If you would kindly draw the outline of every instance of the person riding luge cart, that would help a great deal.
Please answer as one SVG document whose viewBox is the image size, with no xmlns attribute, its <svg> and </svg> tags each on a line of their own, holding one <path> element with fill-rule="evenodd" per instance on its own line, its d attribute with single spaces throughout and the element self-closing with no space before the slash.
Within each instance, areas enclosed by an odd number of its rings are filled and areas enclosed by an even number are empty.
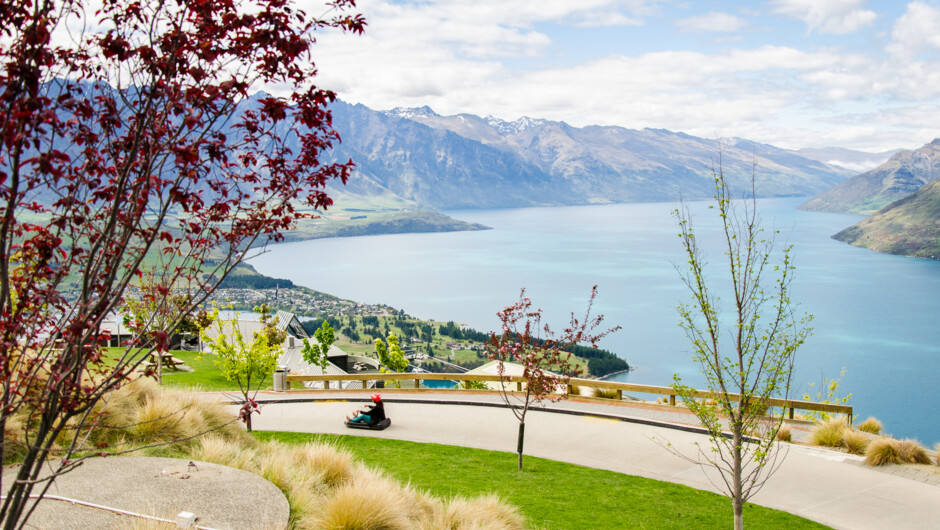
<svg viewBox="0 0 940 530">
<path fill-rule="evenodd" d="M 364 410 L 359 410 L 355 411 L 355 417 L 346 416 L 346 426 L 350 428 L 354 428 L 376 430 L 383 430 L 388 427 L 391 423 L 390 419 L 386 416 L 383 402 L 380 395 L 376 393 L 371 396 L 373 404 Z"/>
</svg>

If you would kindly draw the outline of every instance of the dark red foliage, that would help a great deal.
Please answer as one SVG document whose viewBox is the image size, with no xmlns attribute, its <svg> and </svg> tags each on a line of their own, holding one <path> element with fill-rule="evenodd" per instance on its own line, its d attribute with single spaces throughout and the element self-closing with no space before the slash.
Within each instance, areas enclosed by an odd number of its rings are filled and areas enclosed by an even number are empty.
<svg viewBox="0 0 940 530">
<path fill-rule="evenodd" d="M 5 529 L 25 521 L 24 500 L 33 486 L 29 481 L 49 454 L 51 441 L 77 421 L 107 392 L 121 385 L 151 347 L 166 347 L 166 332 L 137 336 L 116 364 L 101 354 L 101 321 L 119 305 L 128 286 L 157 255 L 168 285 L 181 286 L 190 295 L 183 314 L 196 308 L 252 245 L 281 239 L 297 220 L 333 204 L 323 188 L 331 181 L 346 183 L 353 163 L 323 163 L 323 153 L 339 140 L 326 107 L 336 95 L 313 84 L 317 70 L 311 58 L 315 30 L 333 28 L 361 34 L 366 24 L 360 15 L 347 14 L 355 0 L 336 0 L 326 18 L 311 18 L 288 0 L 105 0 L 96 13 L 77 0 L 5 0 L 0 3 L 0 295 L 0 427 L 5 428 L 0 458 L 7 444 L 7 419 L 16 413 L 29 416 L 28 451 L 20 477 L 5 488 L 0 513 Z M 263 86 L 287 87 L 288 93 L 260 98 L 254 112 L 243 110 L 251 91 Z M 59 460 L 76 465 L 68 453 Z"/>
</svg>

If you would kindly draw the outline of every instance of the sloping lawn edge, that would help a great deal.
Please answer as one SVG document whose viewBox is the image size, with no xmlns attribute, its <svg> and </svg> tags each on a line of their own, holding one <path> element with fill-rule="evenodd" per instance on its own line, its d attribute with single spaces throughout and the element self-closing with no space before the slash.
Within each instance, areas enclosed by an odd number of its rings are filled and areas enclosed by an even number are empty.
<svg viewBox="0 0 940 530">
<path fill-rule="evenodd" d="M 453 446 L 364 437 L 280 432 L 254 432 L 260 440 L 274 439 L 287 443 L 326 442 L 345 448 L 367 464 L 382 470 L 402 482 L 442 498 L 458 496 L 472 497 L 488 493 L 498 493 L 504 501 L 519 508 L 532 528 L 559 529 L 632 528 L 726 528 L 732 526 L 731 500 L 719 495 L 681 485 L 527 456 L 524 471 L 516 471 L 516 453 L 479 450 Z M 744 515 L 745 524 L 752 529 L 815 529 L 828 527 L 792 514 L 747 503 Z"/>
</svg>

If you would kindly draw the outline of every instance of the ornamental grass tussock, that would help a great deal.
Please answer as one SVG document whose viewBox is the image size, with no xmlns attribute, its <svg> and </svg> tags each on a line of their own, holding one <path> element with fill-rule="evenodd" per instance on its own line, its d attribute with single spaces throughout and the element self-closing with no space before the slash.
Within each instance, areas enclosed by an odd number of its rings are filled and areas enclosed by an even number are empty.
<svg viewBox="0 0 940 530">
<path fill-rule="evenodd" d="M 844 434 L 843 444 L 846 451 L 852 454 L 859 455 L 864 455 L 871 441 L 870 435 L 859 431 L 848 429 Z"/>
<path fill-rule="evenodd" d="M 778 430 L 776 434 L 776 440 L 783 442 L 792 442 L 792 428 L 786 424 L 782 424 Z"/>
<path fill-rule="evenodd" d="M 865 461 L 868 465 L 875 466 L 879 466 L 891 464 L 902 464 L 895 439 L 885 437 L 881 437 L 872 441 L 866 450 L 865 457 Z"/>
<path fill-rule="evenodd" d="M 843 418 L 835 418 L 816 423 L 810 434 L 811 444 L 836 448 L 843 446 L 845 433 L 849 430 L 846 420 Z"/>
<path fill-rule="evenodd" d="M 876 435 L 880 435 L 883 429 L 883 425 L 882 422 L 873 417 L 868 417 L 867 419 L 857 425 L 856 428 L 860 431 L 865 432 Z"/>
<path fill-rule="evenodd" d="M 871 442 L 866 451 L 866 463 L 873 466 L 877 466 L 889 464 L 932 464 L 930 456 L 926 449 L 918 441 L 911 439 L 900 440 L 887 437 L 881 437 Z"/>
<path fill-rule="evenodd" d="M 604 399 L 610 399 L 615 400 L 619 399 L 617 391 L 612 389 L 608 389 L 594 388 L 594 397 Z"/>
<path fill-rule="evenodd" d="M 493 494 L 488 496 L 473 500 L 458 497 L 453 499 L 432 527 L 422 527 L 428 530 L 440 528 L 461 529 L 517 530 L 525 527 L 523 517 L 519 514 L 517 509 L 504 503 L 497 495 Z"/>
<path fill-rule="evenodd" d="M 897 445 L 899 456 L 902 462 L 908 464 L 931 464 L 932 462 L 927 451 L 917 440 L 911 439 L 897 440 Z"/>
</svg>

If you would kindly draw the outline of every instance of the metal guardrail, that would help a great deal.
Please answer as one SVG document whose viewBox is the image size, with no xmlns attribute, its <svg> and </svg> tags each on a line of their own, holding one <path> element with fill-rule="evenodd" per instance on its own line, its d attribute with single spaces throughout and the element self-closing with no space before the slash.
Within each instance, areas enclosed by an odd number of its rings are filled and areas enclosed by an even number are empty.
<svg viewBox="0 0 940 530">
<path fill-rule="evenodd" d="M 414 382 L 414 388 L 408 391 L 440 391 L 445 390 L 440 388 L 420 389 L 420 381 L 427 380 L 499 382 L 501 377 L 494 375 L 474 375 L 462 373 L 372 373 L 368 374 L 322 375 L 286 375 L 287 390 L 290 390 L 290 383 L 316 382 L 324 382 L 324 390 L 336 391 L 342 389 L 330 388 L 330 381 L 405 381 Z M 676 391 L 671 387 L 614 382 L 591 379 L 571 378 L 567 390 L 570 394 L 573 386 L 617 391 L 617 400 L 623 399 L 623 392 L 654 394 L 669 397 L 669 405 L 676 406 Z M 789 418 L 793 419 L 796 410 L 843 414 L 847 416 L 850 425 L 853 420 L 853 407 L 849 405 L 831 404 L 797 400 L 769 398 L 762 405 L 787 411 Z M 507 378 L 511 390 L 513 385 L 516 391 L 521 392 L 525 381 L 520 378 Z M 711 399 L 715 396 L 709 392 L 701 391 L 692 395 L 699 399 Z M 732 401 L 736 401 L 741 397 L 735 393 L 727 395 Z M 488 390 L 476 390 L 484 393 Z"/>
</svg>

